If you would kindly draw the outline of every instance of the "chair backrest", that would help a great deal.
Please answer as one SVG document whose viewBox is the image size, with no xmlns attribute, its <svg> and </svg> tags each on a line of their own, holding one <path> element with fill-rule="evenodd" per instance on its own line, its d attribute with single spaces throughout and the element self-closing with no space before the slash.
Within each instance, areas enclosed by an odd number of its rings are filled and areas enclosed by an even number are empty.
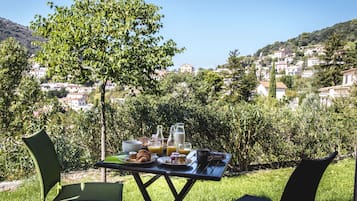
<svg viewBox="0 0 357 201">
<path fill-rule="evenodd" d="M 315 197 L 318 186 L 323 174 L 327 167 L 330 163 L 336 156 L 338 152 L 336 150 L 327 157 L 323 159 L 303 159 L 300 163 L 296 168 L 290 177 L 286 185 L 283 193 L 280 201 L 314 201 Z"/>
<path fill-rule="evenodd" d="M 46 196 L 53 186 L 60 182 L 60 165 L 52 142 L 49 137 L 43 129 L 31 136 L 22 138 L 28 149 L 33 159 L 38 173 L 40 177 L 41 189 L 41 200 L 45 200 Z"/>
</svg>

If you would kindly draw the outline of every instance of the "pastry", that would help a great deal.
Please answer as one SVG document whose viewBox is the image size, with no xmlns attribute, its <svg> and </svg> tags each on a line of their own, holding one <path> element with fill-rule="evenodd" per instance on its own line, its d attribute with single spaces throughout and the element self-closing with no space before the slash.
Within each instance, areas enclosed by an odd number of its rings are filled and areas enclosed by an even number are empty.
<svg viewBox="0 0 357 201">
<path fill-rule="evenodd" d="M 177 159 L 177 164 L 180 164 L 181 165 L 186 163 L 186 155 L 182 154 L 180 154 Z"/>
<path fill-rule="evenodd" d="M 136 161 L 141 162 L 146 162 L 151 160 L 151 155 L 149 151 L 142 149 L 141 151 L 140 149 L 136 155 Z"/>
</svg>

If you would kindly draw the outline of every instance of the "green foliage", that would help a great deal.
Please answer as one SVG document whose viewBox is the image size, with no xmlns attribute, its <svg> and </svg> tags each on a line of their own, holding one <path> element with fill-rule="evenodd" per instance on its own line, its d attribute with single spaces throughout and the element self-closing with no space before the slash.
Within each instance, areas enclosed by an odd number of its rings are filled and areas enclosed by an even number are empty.
<svg viewBox="0 0 357 201">
<path fill-rule="evenodd" d="M 255 147 L 259 142 L 262 142 L 263 137 L 269 134 L 271 130 L 271 126 L 266 120 L 261 108 L 257 105 L 245 103 L 241 104 L 231 108 L 232 121 L 231 122 L 231 128 L 232 130 L 230 134 L 231 143 L 229 147 L 229 151 L 234 154 L 233 159 L 235 163 L 239 163 L 241 170 L 247 170 L 250 163 L 253 162 L 256 154 Z"/>
<path fill-rule="evenodd" d="M 357 65 L 357 41 L 353 42 L 351 42 L 347 44 L 346 53 L 346 63 L 349 65 L 346 67 L 356 67 Z"/>
<path fill-rule="evenodd" d="M 14 116 L 11 110 L 11 106 L 15 100 L 16 96 L 16 90 L 19 85 L 21 81 L 22 76 L 25 71 L 29 69 L 27 61 L 27 53 L 26 49 L 19 44 L 14 38 L 10 38 L 0 43 L 0 106 L 0 129 L 8 131 L 11 122 Z"/>
<path fill-rule="evenodd" d="M 173 97 L 169 94 L 165 96 L 145 95 L 141 94 L 134 97 L 127 98 L 124 104 L 114 104 L 106 108 L 106 123 L 108 127 L 106 152 L 112 154 L 120 153 L 122 140 L 144 136 L 151 136 L 156 130 L 158 124 L 164 125 L 164 136 L 168 136 L 169 126 L 177 122 L 185 123 L 187 140 L 193 143 L 194 148 L 201 148 L 205 147 L 218 151 L 226 151 L 233 155 L 232 165 L 238 165 L 242 169 L 247 169 L 251 164 L 281 162 L 293 160 L 299 160 L 301 156 L 312 157 L 320 157 L 331 151 L 336 147 L 342 155 L 353 152 L 356 133 L 355 126 L 357 112 L 355 107 L 351 107 L 351 102 L 338 102 L 334 107 L 326 108 L 321 107 L 317 96 L 308 95 L 299 107 L 294 111 L 275 99 L 260 97 L 251 103 L 242 103 L 230 106 L 223 102 L 203 105 L 198 101 L 185 101 L 185 94 L 177 94 Z M 38 126 L 45 125 L 47 130 L 55 144 L 62 165 L 65 170 L 88 168 L 100 157 L 100 111 L 96 108 L 90 111 L 77 113 L 70 111 L 61 114 L 61 109 L 52 103 L 52 112 L 41 115 L 33 124 Z M 26 161 L 21 169 L 12 167 L 10 171 L 5 171 L 5 178 L 17 177 L 28 173 L 32 167 L 27 153 L 19 151 L 23 148 L 17 137 L 11 141 L 12 146 L 3 149 L 0 162 L 8 161 L 11 155 L 13 165 L 18 164 L 19 160 Z M 0 164 L 0 168 L 10 167 L 4 164 Z M 12 154 L 4 155 L 5 151 Z M 16 151 L 16 155 L 10 149 Z"/>
<path fill-rule="evenodd" d="M 243 66 L 244 63 L 250 63 L 249 59 L 243 57 L 239 57 L 239 50 L 234 50 L 229 53 L 227 68 L 233 72 L 227 76 L 231 81 L 228 87 L 229 94 L 226 98 L 227 101 L 231 103 L 237 103 L 241 101 L 249 101 L 252 95 L 253 90 L 255 89 L 258 83 L 255 74 L 255 70 L 254 66 L 249 67 L 247 66 Z M 244 62 L 244 58 L 245 59 L 249 60 Z"/>
<path fill-rule="evenodd" d="M 152 4 L 148 4 L 141 0 L 122 0 L 118 1 L 114 0 L 106 1 L 77 1 L 70 7 L 54 6 L 54 13 L 45 18 L 40 16 L 35 16 L 35 21 L 31 23 L 31 27 L 35 32 L 48 40 L 39 43 L 42 48 L 37 58 L 38 61 L 49 67 L 50 74 L 59 76 L 66 79 L 76 79 L 79 81 L 101 80 L 102 81 L 110 80 L 120 85 L 132 85 L 146 87 L 151 87 L 155 80 L 150 76 L 155 73 L 155 69 L 163 69 L 172 64 L 171 58 L 176 53 L 180 51 L 172 40 L 164 41 L 162 37 L 157 34 L 162 25 L 161 20 L 162 16 L 158 14 L 159 8 Z"/>
<path fill-rule="evenodd" d="M 27 174 L 32 167 L 32 163 L 27 162 L 29 158 L 26 150 L 22 145 L 21 140 L 21 136 L 34 128 L 34 124 L 36 121 L 33 114 L 39 107 L 42 98 L 38 83 L 31 78 L 24 76 L 29 68 L 27 61 L 28 58 L 26 49 L 22 46 L 14 38 L 9 38 L 0 43 L 0 127 L 0 180 L 7 178 L 14 179 L 20 176 Z"/>
<path fill-rule="evenodd" d="M 134 88 L 155 90 L 157 82 L 153 77 L 156 70 L 165 69 L 172 64 L 172 57 L 183 50 L 176 47 L 176 43 L 172 40 L 163 41 L 163 37 L 158 34 L 159 30 L 163 26 L 161 22 L 162 15 L 158 13 L 160 8 L 143 0 L 115 0 L 101 1 L 97 0 L 87 1 L 75 0 L 71 7 L 61 6 L 55 6 L 50 2 L 50 8 L 54 8 L 54 13 L 47 16 L 47 18 L 37 15 L 31 24 L 31 28 L 40 36 L 47 39 L 38 43 L 41 48 L 36 58 L 38 62 L 48 67 L 49 74 L 59 79 L 84 83 L 99 81 L 100 100 L 99 104 L 101 132 L 101 158 L 105 159 L 107 130 L 105 94 L 105 88 L 108 81 L 114 82 L 121 86 L 134 86 Z M 105 180 L 104 170 L 102 179 Z"/>
<path fill-rule="evenodd" d="M 200 71 L 197 76 L 195 76 L 194 80 L 195 88 L 193 92 L 198 100 L 203 104 L 207 104 L 212 102 L 218 99 L 221 94 L 221 91 L 224 83 L 223 82 L 223 77 L 217 73 L 214 72 L 209 70 L 204 70 L 206 71 Z"/>
<path fill-rule="evenodd" d="M 292 89 L 293 87 L 294 81 L 294 77 L 290 75 L 282 75 L 284 76 L 280 77 L 280 81 L 282 82 L 286 85 L 288 89 Z"/>
<path fill-rule="evenodd" d="M 317 71 L 314 75 L 316 84 L 314 85 L 318 88 L 339 85 L 342 83 L 342 71 L 346 68 L 344 64 L 345 59 L 345 53 L 344 49 L 345 41 L 342 40 L 341 36 L 333 32 L 325 43 L 325 49 L 324 54 L 322 57 L 323 63 L 315 67 Z"/>
<path fill-rule="evenodd" d="M 268 96 L 272 98 L 276 98 L 276 76 L 275 63 L 274 61 L 271 69 L 270 69 L 269 86 L 268 92 Z"/>
<path fill-rule="evenodd" d="M 223 88 L 223 77 L 215 72 L 208 70 L 201 71 L 195 76 L 190 74 L 176 73 L 170 73 L 161 80 L 159 84 L 159 92 L 160 96 L 164 96 L 168 98 L 175 97 L 179 99 L 183 102 L 191 101 L 200 104 L 205 105 L 210 104 L 220 98 Z"/>
<path fill-rule="evenodd" d="M 121 114 L 122 122 L 118 128 L 116 128 L 116 132 L 121 134 L 120 136 L 116 135 L 115 136 L 121 139 L 127 139 L 131 137 L 151 136 L 156 130 L 156 125 L 160 124 L 164 126 L 164 134 L 167 138 L 169 131 L 169 127 L 173 124 L 179 122 L 184 122 L 187 135 L 187 139 L 193 143 L 194 147 L 209 147 L 215 150 L 222 150 L 228 136 L 229 128 L 226 123 L 225 115 L 216 112 L 218 108 L 214 109 L 203 107 L 200 105 L 190 102 L 182 103 L 177 97 L 168 99 L 165 97 L 162 98 L 149 96 L 141 96 L 139 97 L 131 98 L 125 103 L 125 107 L 118 107 L 117 110 L 121 110 L 116 114 Z M 113 149 L 121 149 L 120 144 L 116 144 L 119 146 Z M 117 125 L 117 121 L 112 125 Z M 222 143 L 217 143 L 218 140 Z"/>
</svg>

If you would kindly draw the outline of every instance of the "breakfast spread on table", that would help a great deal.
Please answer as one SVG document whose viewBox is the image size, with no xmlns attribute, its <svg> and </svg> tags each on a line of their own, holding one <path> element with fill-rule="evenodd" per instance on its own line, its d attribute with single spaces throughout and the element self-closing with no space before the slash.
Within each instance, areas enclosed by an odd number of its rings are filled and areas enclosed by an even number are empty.
<svg viewBox="0 0 357 201">
<path fill-rule="evenodd" d="M 148 164 L 157 160 L 161 164 L 173 166 L 185 166 L 191 164 L 192 160 L 190 155 L 192 148 L 192 144 L 185 141 L 185 131 L 183 123 L 177 123 L 171 126 L 169 136 L 168 138 L 165 138 L 163 134 L 163 126 L 158 124 L 157 129 L 157 133 L 152 135 L 151 138 L 147 137 L 141 137 L 136 140 L 127 140 L 123 141 L 123 152 L 127 153 L 126 160 L 127 164 Z M 195 151 L 197 161 L 204 162 L 214 161 L 221 160 L 225 159 L 225 155 L 221 153 L 217 152 L 213 152 L 208 149 L 199 149 Z"/>
</svg>

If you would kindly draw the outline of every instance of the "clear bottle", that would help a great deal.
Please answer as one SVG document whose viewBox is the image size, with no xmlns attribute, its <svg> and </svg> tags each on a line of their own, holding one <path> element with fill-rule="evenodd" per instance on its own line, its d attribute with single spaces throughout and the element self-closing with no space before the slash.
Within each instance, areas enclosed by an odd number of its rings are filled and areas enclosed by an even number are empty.
<svg viewBox="0 0 357 201">
<path fill-rule="evenodd" d="M 164 145 L 164 141 L 163 130 L 163 126 L 162 125 L 158 125 L 157 128 L 157 132 L 156 136 L 158 141 L 160 141 L 162 145 Z"/>
<path fill-rule="evenodd" d="M 176 147 L 174 137 L 175 127 L 173 124 L 170 128 L 170 131 L 169 136 L 167 142 L 166 155 L 168 156 L 172 156 L 170 155 L 174 152 L 176 152 Z"/>
<path fill-rule="evenodd" d="M 162 125 L 158 125 L 157 128 L 156 134 L 154 134 L 152 135 L 152 139 L 150 143 L 148 145 L 148 149 L 151 153 L 156 154 L 160 156 L 163 154 L 163 143 L 164 139 L 163 134 L 163 129 Z"/>
<path fill-rule="evenodd" d="M 177 147 L 180 144 L 184 144 L 185 140 L 185 134 L 184 123 L 176 123 L 175 125 L 174 140 L 176 144 Z"/>
</svg>

